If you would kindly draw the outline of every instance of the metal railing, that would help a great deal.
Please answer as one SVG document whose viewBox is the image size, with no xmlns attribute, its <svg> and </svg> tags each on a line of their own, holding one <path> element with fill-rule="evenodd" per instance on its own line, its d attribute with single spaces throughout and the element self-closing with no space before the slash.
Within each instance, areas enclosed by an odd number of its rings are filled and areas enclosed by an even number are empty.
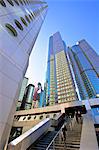
<svg viewBox="0 0 99 150">
<path fill-rule="evenodd" d="M 47 150 L 51 149 L 50 148 L 54 150 L 55 150 L 55 141 L 57 137 L 60 137 L 62 131 L 62 129 L 64 125 L 64 124 L 68 127 L 66 128 L 70 127 L 70 124 L 72 120 L 71 118 L 68 118 L 66 122 L 65 122 L 57 133 L 52 140 L 46 149 Z M 65 148 L 66 141 L 64 142 L 64 146 Z M 62 138 L 60 138 L 60 139 L 61 139 Z"/>
<path fill-rule="evenodd" d="M 32 143 L 33 145 L 33 141 L 34 143 L 44 132 L 48 131 L 49 128 L 51 124 L 51 122 L 49 118 L 46 118 L 46 119 L 42 121 L 27 131 L 12 141 L 8 144 L 8 150 L 16 149 L 17 150 L 24 150 L 28 148 Z"/>
</svg>

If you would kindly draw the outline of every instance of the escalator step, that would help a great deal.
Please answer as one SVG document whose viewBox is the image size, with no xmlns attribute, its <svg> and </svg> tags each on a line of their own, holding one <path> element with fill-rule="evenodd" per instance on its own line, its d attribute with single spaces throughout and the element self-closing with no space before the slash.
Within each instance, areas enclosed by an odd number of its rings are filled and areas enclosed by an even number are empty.
<svg viewBox="0 0 99 150">
<path fill-rule="evenodd" d="M 29 149 L 30 150 L 46 150 L 46 148 L 41 147 L 37 146 L 39 147 L 34 146 Z"/>
</svg>

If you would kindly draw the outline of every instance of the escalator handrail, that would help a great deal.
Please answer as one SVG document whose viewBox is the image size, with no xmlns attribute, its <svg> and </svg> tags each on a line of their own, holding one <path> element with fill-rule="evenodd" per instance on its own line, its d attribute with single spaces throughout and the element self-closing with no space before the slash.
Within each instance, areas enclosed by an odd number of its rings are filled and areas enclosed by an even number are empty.
<svg viewBox="0 0 99 150">
<path fill-rule="evenodd" d="M 50 143 L 47 147 L 46 150 L 48 150 L 58 135 L 62 130 L 62 129 L 64 125 L 64 123 L 57 133 L 54 137 Z M 67 124 L 69 120 L 69 123 L 70 123 L 72 119 L 70 118 L 68 118 L 67 122 L 65 124 Z"/>
</svg>

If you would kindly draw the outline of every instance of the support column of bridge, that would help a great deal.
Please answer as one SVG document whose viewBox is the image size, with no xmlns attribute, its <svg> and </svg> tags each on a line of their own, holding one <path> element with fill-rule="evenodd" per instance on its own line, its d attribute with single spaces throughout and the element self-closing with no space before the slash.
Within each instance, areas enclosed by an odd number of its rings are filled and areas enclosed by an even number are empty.
<svg viewBox="0 0 99 150">
<path fill-rule="evenodd" d="M 98 150 L 98 148 L 99 150 L 96 136 L 94 124 L 94 120 L 92 115 L 91 108 L 89 100 L 87 100 L 83 103 L 85 103 L 85 108 L 86 106 L 87 113 L 83 115 L 83 123 L 82 130 L 81 139 L 80 146 L 80 150 Z"/>
</svg>

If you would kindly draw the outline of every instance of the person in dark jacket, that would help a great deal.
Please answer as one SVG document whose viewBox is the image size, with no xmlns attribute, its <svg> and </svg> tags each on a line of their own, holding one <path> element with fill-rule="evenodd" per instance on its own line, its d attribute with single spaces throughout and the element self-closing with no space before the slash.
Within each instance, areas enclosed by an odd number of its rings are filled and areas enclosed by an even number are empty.
<svg viewBox="0 0 99 150">
<path fill-rule="evenodd" d="M 78 112 L 79 111 L 75 112 L 75 115 L 77 123 L 79 124 Z"/>
<path fill-rule="evenodd" d="M 65 124 L 63 128 L 62 129 L 62 130 L 64 141 L 66 141 L 67 128 Z"/>
</svg>

